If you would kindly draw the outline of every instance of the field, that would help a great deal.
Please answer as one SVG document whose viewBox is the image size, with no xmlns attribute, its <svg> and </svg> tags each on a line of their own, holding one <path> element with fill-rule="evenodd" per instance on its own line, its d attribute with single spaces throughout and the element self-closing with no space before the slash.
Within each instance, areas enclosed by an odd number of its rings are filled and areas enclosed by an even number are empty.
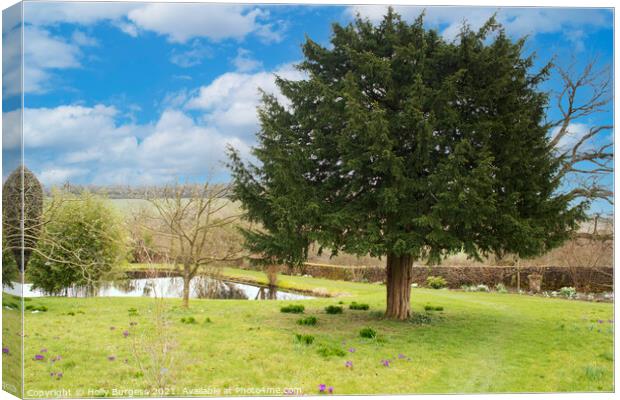
<svg viewBox="0 0 620 400">
<path fill-rule="evenodd" d="M 383 285 L 324 280 L 305 277 L 279 276 L 281 284 L 292 289 L 322 288 L 338 297 L 299 301 L 191 300 L 189 310 L 180 309 L 180 300 L 173 299 L 162 301 L 143 298 L 39 298 L 24 303 L 48 307 L 46 312 L 26 313 L 25 329 L 26 397 L 54 397 L 60 389 L 69 390 L 63 396 L 106 396 L 136 394 L 158 394 L 144 391 L 157 386 L 167 395 L 231 395 L 252 394 L 238 390 L 300 390 L 305 394 L 318 394 L 320 384 L 333 387 L 334 394 L 613 391 L 613 305 L 495 293 L 469 293 L 444 290 L 412 289 L 412 304 L 415 316 L 411 323 L 382 320 L 381 313 L 385 305 L 385 289 Z M 265 279 L 260 273 L 227 268 L 224 275 L 249 280 Z M 5 346 L 17 346 L 15 327 L 4 327 Z M 291 304 L 305 304 L 304 314 L 280 313 L 280 307 Z M 300 326 L 296 320 L 313 315 L 319 320 L 315 326 Z M 328 305 L 344 306 L 343 314 L 329 315 L 323 310 Z M 359 332 L 368 326 L 377 332 L 377 338 L 361 338 Z M 161 331 L 169 337 L 154 336 L 158 315 L 164 316 Z M 369 304 L 370 310 L 352 310 L 347 307 L 354 301 Z M 296 334 L 313 335 L 313 344 L 303 344 L 295 339 Z M 443 307 L 443 311 L 424 312 L 424 305 Z M 5 368 L 16 355 L 2 357 Z M 18 313 L 4 309 L 7 314 Z"/>
</svg>

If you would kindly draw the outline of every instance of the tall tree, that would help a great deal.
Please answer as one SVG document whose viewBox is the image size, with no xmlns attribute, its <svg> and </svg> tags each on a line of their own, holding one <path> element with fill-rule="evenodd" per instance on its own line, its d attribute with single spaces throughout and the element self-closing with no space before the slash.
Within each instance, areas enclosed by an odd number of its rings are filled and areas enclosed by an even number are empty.
<svg viewBox="0 0 620 400">
<path fill-rule="evenodd" d="M 298 66 L 309 78 L 297 82 L 278 78 L 277 85 L 289 102 L 282 104 L 274 96 L 265 94 L 259 112 L 261 127 L 253 153 L 258 163 L 246 163 L 231 149 L 230 166 L 234 181 L 234 198 L 242 202 L 249 220 L 263 224 L 259 233 L 246 233 L 248 247 L 270 256 L 288 253 L 298 260 L 305 258 L 304 246 L 314 241 L 335 253 L 342 251 L 360 255 L 387 256 L 387 318 L 406 319 L 410 314 L 411 267 L 415 259 L 437 264 L 450 253 L 462 251 L 474 258 L 493 252 L 531 256 L 543 252 L 565 240 L 583 214 L 583 204 L 571 207 L 567 195 L 556 194 L 559 182 L 555 176 L 560 162 L 553 156 L 543 120 L 548 97 L 536 88 L 548 73 L 548 66 L 532 74 L 533 58 L 522 56 L 525 40 L 511 41 L 493 18 L 477 31 L 464 27 L 457 41 L 446 43 L 435 30 L 425 30 L 422 15 L 410 25 L 390 9 L 378 26 L 360 18 L 347 26 L 334 25 L 329 49 L 309 39 L 302 45 L 305 58 Z"/>
</svg>

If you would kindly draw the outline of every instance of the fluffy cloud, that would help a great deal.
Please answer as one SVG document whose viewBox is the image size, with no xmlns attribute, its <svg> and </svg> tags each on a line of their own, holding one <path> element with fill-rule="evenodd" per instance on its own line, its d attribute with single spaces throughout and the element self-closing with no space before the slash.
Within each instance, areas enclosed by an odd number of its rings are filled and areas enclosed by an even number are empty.
<svg viewBox="0 0 620 400">
<path fill-rule="evenodd" d="M 226 73 L 215 79 L 210 85 L 201 87 L 197 95 L 189 100 L 185 106 L 189 109 L 200 110 L 205 112 L 203 119 L 207 125 L 216 126 L 221 132 L 230 132 L 239 136 L 248 138 L 253 136 L 258 128 L 257 107 L 260 101 L 260 94 L 259 89 L 277 96 L 281 101 L 285 102 L 285 98 L 281 95 L 275 83 L 275 75 L 288 79 L 299 80 L 306 76 L 291 65 L 285 65 L 272 72 L 262 71 L 251 74 L 247 73 L 235 72 Z"/>
<path fill-rule="evenodd" d="M 180 178 L 201 176 L 211 170 L 221 169 L 221 162 L 227 145 L 232 145 L 247 154 L 249 146 L 240 139 L 230 135 L 224 135 L 216 129 L 198 123 L 182 111 L 171 109 L 165 110 L 155 124 L 147 125 L 117 124 L 119 113 L 114 107 L 99 105 L 91 107 L 69 105 L 52 108 L 25 109 L 24 128 L 24 142 L 27 165 L 38 173 L 43 183 L 47 185 L 82 179 L 98 184 L 121 183 L 161 183 Z M 5 123 L 18 119 L 18 111 L 4 113 Z M 4 147 L 16 147 L 20 143 L 4 141 Z"/>
<path fill-rule="evenodd" d="M 266 14 L 259 9 L 246 10 L 242 7 L 237 6 L 191 3 L 153 3 L 128 12 L 128 18 L 141 29 L 149 30 L 165 36 L 172 42 L 182 43 L 192 38 L 201 37 L 207 37 L 214 40 L 221 40 L 227 38 L 241 39 L 246 35 L 259 29 L 261 25 L 257 20 Z"/>
<path fill-rule="evenodd" d="M 263 66 L 261 62 L 251 57 L 251 53 L 248 49 L 239 48 L 235 57 L 232 62 L 236 69 L 240 72 L 249 72 L 257 69 Z"/>
<path fill-rule="evenodd" d="M 50 86 L 50 82 L 53 78 L 50 70 L 73 68 L 81 67 L 79 59 L 81 53 L 78 45 L 70 43 L 59 37 L 52 36 L 48 31 L 30 26 L 26 26 L 24 30 L 24 92 L 31 93 L 38 93 L 47 91 Z M 81 39 L 86 40 L 86 36 Z"/>
<path fill-rule="evenodd" d="M 464 22 L 468 23 L 474 29 L 478 28 L 496 12 L 498 20 L 504 25 L 508 33 L 518 36 L 557 32 L 575 29 L 580 26 L 598 27 L 610 25 L 609 17 L 599 10 L 593 9 L 522 8 L 454 7 L 436 7 L 398 6 L 394 9 L 406 19 L 416 18 L 421 12 L 425 12 L 425 21 L 432 26 L 440 28 L 442 35 L 449 40 L 456 38 Z M 387 6 L 379 5 L 360 5 L 347 8 L 348 16 L 354 16 L 358 13 L 363 17 L 375 22 L 380 21 L 387 10 Z"/>
<path fill-rule="evenodd" d="M 24 146 L 28 166 L 39 174 L 44 184 L 57 184 L 68 180 L 92 182 L 98 184 L 121 183 L 161 183 L 178 179 L 202 177 L 209 173 L 222 173 L 226 146 L 231 145 L 247 157 L 258 127 L 256 109 L 260 100 L 259 88 L 274 94 L 284 101 L 275 84 L 275 74 L 290 79 L 304 79 L 304 75 L 288 64 L 272 72 L 261 71 L 252 74 L 235 72 L 223 74 L 208 85 L 193 91 L 180 93 L 172 96 L 175 100 L 166 102 L 159 118 L 151 124 L 119 123 L 125 114 L 112 106 L 100 104 L 92 106 L 67 105 L 50 108 L 26 108 L 24 112 Z M 5 124 L 19 123 L 19 111 L 4 113 Z M 16 141 L 3 143 L 5 147 L 20 145 L 18 137 Z"/>
</svg>

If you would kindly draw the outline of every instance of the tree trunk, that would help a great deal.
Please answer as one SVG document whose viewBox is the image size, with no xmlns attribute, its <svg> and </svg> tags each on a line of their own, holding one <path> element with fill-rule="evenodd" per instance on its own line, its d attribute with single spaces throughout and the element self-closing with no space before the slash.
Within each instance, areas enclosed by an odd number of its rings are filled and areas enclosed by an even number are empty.
<svg viewBox="0 0 620 400">
<path fill-rule="evenodd" d="M 190 271 L 190 266 L 184 266 L 183 281 L 183 301 L 182 305 L 185 309 L 189 307 L 189 305 L 190 285 L 192 277 Z"/>
<path fill-rule="evenodd" d="M 386 317 L 391 319 L 404 320 L 410 317 L 410 290 L 411 286 L 413 257 L 410 255 L 403 255 L 399 256 L 392 254 L 387 254 L 387 300 Z"/>
</svg>

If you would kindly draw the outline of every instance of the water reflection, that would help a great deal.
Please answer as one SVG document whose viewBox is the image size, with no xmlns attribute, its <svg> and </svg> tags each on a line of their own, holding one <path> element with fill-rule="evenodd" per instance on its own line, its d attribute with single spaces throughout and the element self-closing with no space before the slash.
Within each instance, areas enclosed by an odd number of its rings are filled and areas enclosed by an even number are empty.
<svg viewBox="0 0 620 400">
<path fill-rule="evenodd" d="M 101 282 L 97 287 L 85 288 L 69 288 L 60 296 L 73 297 L 153 297 L 180 298 L 182 294 L 183 279 L 179 277 L 161 277 L 157 278 L 132 279 L 110 282 Z M 225 281 L 201 276 L 193 279 L 190 285 L 190 298 L 227 299 L 270 300 L 285 300 L 308 299 L 313 297 L 300 294 L 278 290 L 274 287 L 264 287 Z M 20 296 L 28 297 L 40 297 L 48 295 L 38 289 L 33 289 L 31 284 L 25 284 L 13 283 L 13 288 L 3 287 L 4 292 Z"/>
</svg>

